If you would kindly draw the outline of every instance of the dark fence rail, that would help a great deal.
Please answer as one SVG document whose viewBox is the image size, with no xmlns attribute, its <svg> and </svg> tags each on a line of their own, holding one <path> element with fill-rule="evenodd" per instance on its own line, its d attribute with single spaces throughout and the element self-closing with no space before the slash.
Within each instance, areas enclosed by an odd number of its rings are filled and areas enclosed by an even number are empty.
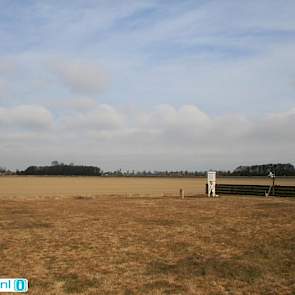
<svg viewBox="0 0 295 295">
<path fill-rule="evenodd" d="M 270 186 L 264 185 L 246 185 L 224 184 L 217 184 L 216 187 L 216 194 L 220 194 L 220 195 L 224 194 L 235 195 L 248 195 L 265 196 L 267 192 L 268 194 L 269 192 L 269 196 L 288 197 L 295 197 L 295 186 L 286 186 L 274 185 L 276 186 L 270 188 Z M 208 184 L 206 184 L 206 193 L 208 193 Z"/>
</svg>

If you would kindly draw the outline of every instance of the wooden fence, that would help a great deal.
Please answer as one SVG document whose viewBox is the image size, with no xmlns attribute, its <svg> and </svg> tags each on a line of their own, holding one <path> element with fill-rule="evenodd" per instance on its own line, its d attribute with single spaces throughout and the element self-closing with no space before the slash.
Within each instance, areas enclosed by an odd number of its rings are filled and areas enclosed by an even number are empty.
<svg viewBox="0 0 295 295">
<path fill-rule="evenodd" d="M 216 194 L 220 194 L 221 195 L 225 194 L 234 195 L 248 195 L 265 196 L 267 192 L 270 196 L 285 197 L 295 197 L 295 186 L 284 186 L 276 185 L 270 189 L 270 186 L 264 185 L 247 185 L 225 184 L 217 184 L 216 187 Z M 206 184 L 206 193 L 208 193 L 208 184 Z"/>
</svg>

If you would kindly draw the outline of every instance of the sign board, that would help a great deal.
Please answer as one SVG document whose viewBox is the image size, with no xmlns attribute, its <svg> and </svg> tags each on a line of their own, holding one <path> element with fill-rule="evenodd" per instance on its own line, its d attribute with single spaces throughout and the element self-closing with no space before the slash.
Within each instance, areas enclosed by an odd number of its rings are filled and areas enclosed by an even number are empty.
<svg viewBox="0 0 295 295">
<path fill-rule="evenodd" d="M 216 172 L 214 171 L 209 171 L 208 174 L 208 183 L 211 182 L 216 182 Z"/>
<path fill-rule="evenodd" d="M 208 185 L 208 197 L 214 197 L 216 196 L 215 192 L 216 178 L 216 172 L 214 171 L 209 171 L 207 175 Z"/>
</svg>

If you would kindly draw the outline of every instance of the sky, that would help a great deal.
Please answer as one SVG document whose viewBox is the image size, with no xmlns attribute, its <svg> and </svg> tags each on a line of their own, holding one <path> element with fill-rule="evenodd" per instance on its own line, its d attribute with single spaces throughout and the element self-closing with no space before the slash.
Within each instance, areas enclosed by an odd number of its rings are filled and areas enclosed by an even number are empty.
<svg viewBox="0 0 295 295">
<path fill-rule="evenodd" d="M 295 163 L 295 0 L 106 0 L 42 0 L 0 0 L 0 166 L 12 169 L 22 169 L 30 165 L 45 165 L 54 160 L 69 163 L 96 165 L 105 170 L 123 169 L 136 170 L 187 170 L 232 169 L 238 166 L 267 163 Z"/>
</svg>

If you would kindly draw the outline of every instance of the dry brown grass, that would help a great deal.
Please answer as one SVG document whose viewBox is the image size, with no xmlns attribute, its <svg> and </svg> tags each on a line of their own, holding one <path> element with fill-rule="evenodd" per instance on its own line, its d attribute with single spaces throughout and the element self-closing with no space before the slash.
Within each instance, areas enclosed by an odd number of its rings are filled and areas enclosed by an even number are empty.
<svg viewBox="0 0 295 295">
<path fill-rule="evenodd" d="M 202 194 L 205 190 L 206 178 L 159 178 L 147 177 L 137 178 L 131 177 L 127 178 L 113 177 L 70 177 L 24 176 L 9 176 L 5 177 L 0 177 L 0 197 L 24 197 L 29 198 L 60 197 L 110 195 L 139 196 L 153 196 L 174 195 L 179 192 L 180 188 L 184 189 L 186 195 L 191 195 Z M 262 184 L 267 185 L 271 183 L 270 178 L 257 177 L 240 177 L 236 178 L 230 177 L 222 178 L 218 177 L 218 183 L 251 184 Z M 277 178 L 276 183 L 282 185 L 295 185 L 295 178 Z"/>
<path fill-rule="evenodd" d="M 175 198 L 119 197 L 110 196 L 89 198 L 80 196 L 56 199 L 2 199 L 0 209 L 0 228 L 1 232 L 0 249 L 0 277 L 27 277 L 31 283 L 30 294 L 184 294 L 295 294 L 295 201 L 290 199 L 227 197 L 217 199 L 199 198 L 188 198 L 183 200 Z"/>
</svg>

